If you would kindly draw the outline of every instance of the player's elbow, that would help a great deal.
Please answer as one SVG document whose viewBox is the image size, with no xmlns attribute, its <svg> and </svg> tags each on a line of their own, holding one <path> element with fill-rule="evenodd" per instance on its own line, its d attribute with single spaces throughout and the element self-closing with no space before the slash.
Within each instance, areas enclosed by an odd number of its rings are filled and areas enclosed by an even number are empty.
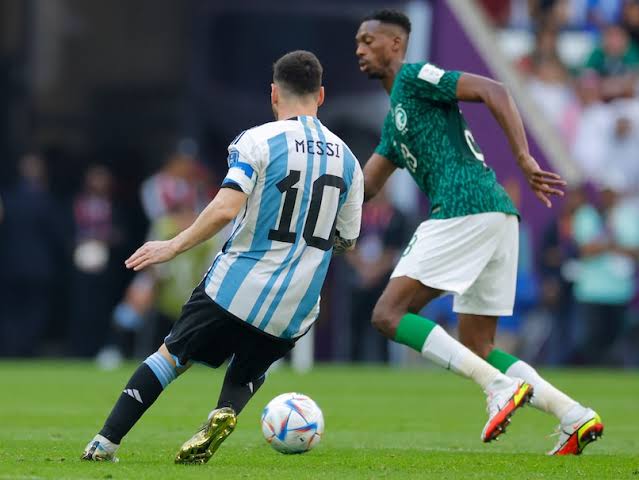
<svg viewBox="0 0 639 480">
<path fill-rule="evenodd" d="M 219 210 L 218 213 L 220 220 L 224 222 L 224 223 L 228 223 L 232 221 L 237 215 L 238 212 L 235 208 L 227 207 Z"/>
<path fill-rule="evenodd" d="M 511 98 L 510 93 L 506 86 L 502 83 L 494 80 L 487 83 L 485 91 L 483 97 L 484 103 L 495 106 L 504 104 L 509 103 Z"/>
<path fill-rule="evenodd" d="M 235 206 L 231 205 L 223 205 L 215 211 L 220 221 L 226 224 L 231 222 L 237 215 L 239 211 Z"/>
</svg>

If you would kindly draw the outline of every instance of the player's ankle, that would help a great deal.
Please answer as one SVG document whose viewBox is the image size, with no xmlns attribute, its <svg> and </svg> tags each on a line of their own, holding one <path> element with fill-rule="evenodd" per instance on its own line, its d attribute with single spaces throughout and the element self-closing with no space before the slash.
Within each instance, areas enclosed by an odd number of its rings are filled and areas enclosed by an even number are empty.
<svg viewBox="0 0 639 480">
<path fill-rule="evenodd" d="M 577 402 L 576 402 L 561 416 L 560 420 L 562 424 L 568 424 L 576 422 L 587 412 L 587 408 L 583 406 Z"/>
<path fill-rule="evenodd" d="M 512 386 L 517 380 L 500 373 L 495 376 L 495 378 L 486 386 L 485 391 L 488 395 L 492 392 L 498 391 Z"/>
</svg>

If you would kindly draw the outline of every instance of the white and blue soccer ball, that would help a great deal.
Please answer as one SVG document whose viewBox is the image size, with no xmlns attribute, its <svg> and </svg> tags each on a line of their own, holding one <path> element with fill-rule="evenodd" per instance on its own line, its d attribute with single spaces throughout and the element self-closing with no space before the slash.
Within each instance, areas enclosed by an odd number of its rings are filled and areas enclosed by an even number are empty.
<svg viewBox="0 0 639 480">
<path fill-rule="evenodd" d="M 321 410 L 315 402 L 308 396 L 298 393 L 284 393 L 271 400 L 264 409 L 261 418 L 262 431 L 267 442 L 277 451 L 288 454 L 308 452 L 318 444 L 324 431 L 324 418 Z"/>
</svg>

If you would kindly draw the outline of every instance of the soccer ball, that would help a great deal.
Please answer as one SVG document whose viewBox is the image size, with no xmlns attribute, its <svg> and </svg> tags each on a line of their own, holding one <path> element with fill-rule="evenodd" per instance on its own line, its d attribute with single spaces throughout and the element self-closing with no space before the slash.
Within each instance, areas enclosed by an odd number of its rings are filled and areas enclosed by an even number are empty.
<svg viewBox="0 0 639 480">
<path fill-rule="evenodd" d="M 262 431 L 267 442 L 277 451 L 288 454 L 307 452 L 316 446 L 319 442 L 324 430 L 324 421 L 322 412 L 316 403 L 308 396 L 298 393 L 286 393 L 278 396 L 269 402 L 263 411 L 261 419 Z"/>
</svg>

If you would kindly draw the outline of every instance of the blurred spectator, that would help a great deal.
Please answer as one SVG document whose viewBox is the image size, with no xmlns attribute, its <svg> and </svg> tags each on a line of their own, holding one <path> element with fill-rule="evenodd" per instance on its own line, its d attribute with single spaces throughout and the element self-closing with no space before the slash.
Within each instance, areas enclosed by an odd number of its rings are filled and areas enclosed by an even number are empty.
<svg viewBox="0 0 639 480">
<path fill-rule="evenodd" d="M 639 190 L 639 163 L 636 158 L 639 147 L 639 102 L 636 98 L 628 99 L 621 99 L 606 104 L 597 99 L 597 82 L 590 84 L 591 80 L 583 80 L 579 89 L 583 104 L 581 116 L 579 120 L 572 150 L 573 156 L 591 182 L 597 185 L 613 185 L 618 192 L 630 195 L 636 194 Z"/>
<path fill-rule="evenodd" d="M 501 318 L 499 322 L 499 331 L 498 342 L 509 351 L 518 350 L 525 348 L 538 349 L 538 341 L 534 335 L 521 336 L 521 330 L 528 315 L 537 303 L 539 287 L 534 264 L 534 255 L 531 228 L 526 219 L 522 218 L 519 225 L 519 249 L 517 271 L 515 303 L 512 316 Z M 505 181 L 503 185 L 516 207 L 521 210 L 521 189 L 519 181 L 513 177 Z"/>
<path fill-rule="evenodd" d="M 557 29 L 547 27 L 543 27 L 536 30 L 533 50 L 518 61 L 518 69 L 525 74 L 534 74 L 537 66 L 545 62 L 549 62 L 560 66 L 565 71 L 559 55 L 557 46 L 558 38 Z"/>
<path fill-rule="evenodd" d="M 573 157 L 588 177 L 600 175 L 603 170 L 603 163 L 607 160 L 606 151 L 607 142 L 606 138 L 612 135 L 612 126 L 614 122 L 614 113 L 610 106 L 603 102 L 601 96 L 601 81 L 595 73 L 591 72 L 583 75 L 577 80 L 577 90 L 581 103 L 581 111 L 578 120 L 572 150 Z"/>
<path fill-rule="evenodd" d="M 351 294 L 351 359 L 357 361 L 386 361 L 388 357 L 387 340 L 373 329 L 370 321 L 375 304 L 385 288 L 402 248 L 405 246 L 408 226 L 405 217 L 390 203 L 384 190 L 363 206 L 361 233 L 355 249 L 345 255 L 345 259 L 355 272 L 350 278 Z"/>
<path fill-rule="evenodd" d="M 95 355 L 102 344 L 109 325 L 109 315 L 114 303 L 116 277 L 114 269 L 121 268 L 120 262 L 114 262 L 113 249 L 121 241 L 122 235 L 112 198 L 112 174 L 105 166 L 90 166 L 86 173 L 82 191 L 74 197 L 73 208 L 75 227 L 75 244 L 74 248 L 69 330 L 70 353 L 75 356 L 86 357 Z"/>
<path fill-rule="evenodd" d="M 586 62 L 585 68 L 597 72 L 604 80 L 602 87 L 602 95 L 606 100 L 620 97 L 632 97 L 635 91 L 636 75 L 639 68 L 639 49 L 627 33 L 620 25 L 613 24 L 606 27 L 603 32 L 601 44 L 594 48 Z"/>
<path fill-rule="evenodd" d="M 578 303 L 578 326 L 581 330 L 578 346 L 578 357 L 582 362 L 595 363 L 608 362 L 610 358 L 610 349 L 621 333 L 628 318 L 628 309 L 636 291 L 636 266 L 639 255 L 639 212 L 630 206 L 619 202 L 618 196 L 612 188 L 606 187 L 600 193 L 600 209 L 590 204 L 583 205 L 576 212 L 573 219 L 573 231 L 575 240 L 579 248 L 579 260 L 575 277 L 574 295 Z"/>
<path fill-rule="evenodd" d="M 574 94 L 569 81 L 568 73 L 561 63 L 555 60 L 549 59 L 544 59 L 537 62 L 533 69 L 534 74 L 528 81 L 527 87 L 530 94 L 535 103 L 539 105 L 548 120 L 554 128 L 559 129 L 563 127 L 565 123 L 565 119 L 569 111 L 570 106 L 574 104 Z"/>
<path fill-rule="evenodd" d="M 178 152 L 170 156 L 161 170 L 154 174 L 143 182 L 141 188 L 141 199 L 143 208 L 148 218 L 151 222 L 168 214 L 171 209 L 179 202 L 189 201 L 195 205 L 197 193 L 194 185 L 197 174 L 197 164 L 195 158 L 189 155 Z"/>
<path fill-rule="evenodd" d="M 602 102 L 601 91 L 601 81 L 598 75 L 593 72 L 585 72 L 574 81 L 575 93 L 573 97 L 573 102 L 567 106 L 561 127 L 561 132 L 566 145 L 568 148 L 573 150 L 573 155 L 580 156 L 582 153 L 588 156 L 589 150 L 580 147 L 584 141 L 587 143 L 591 140 L 597 141 L 589 135 L 593 127 L 598 128 L 602 119 L 606 114 L 606 108 Z M 580 143 L 577 142 L 577 135 L 580 135 L 579 139 Z"/>
<path fill-rule="evenodd" d="M 210 266 L 216 252 L 222 247 L 222 243 L 228 236 L 228 231 L 223 231 L 213 239 L 185 252 L 166 264 L 158 265 L 149 270 L 137 274 L 127 289 L 122 300 L 113 311 L 111 329 L 104 348 L 98 353 L 97 362 L 104 368 L 115 368 L 124 357 L 143 356 L 157 349 L 179 315 L 194 286 L 200 282 L 206 270 Z M 189 158 L 188 163 L 180 165 L 181 173 L 174 165 L 151 177 L 144 183 L 147 187 L 153 183 L 157 186 L 168 187 L 162 208 L 167 210 L 152 222 L 148 239 L 170 239 L 193 223 L 201 208 L 197 203 L 199 189 L 206 190 L 208 174 L 191 174 L 200 170 L 197 164 Z M 174 157 L 172 161 L 181 162 L 185 160 Z"/>
<path fill-rule="evenodd" d="M 19 178 L 17 184 L 1 195 L 4 206 L 4 214 L 0 227 L 0 340 L 0 355 L 13 356 L 30 356 L 39 351 L 41 341 L 51 319 L 51 294 L 53 285 L 60 280 L 62 272 L 68 261 L 68 241 L 65 231 L 65 216 L 48 190 L 46 165 L 41 157 L 35 154 L 28 154 L 21 158 L 18 165 Z"/>
<path fill-rule="evenodd" d="M 571 360 L 575 350 L 574 325 L 574 315 L 573 278 L 567 270 L 578 254 L 578 249 L 574 239 L 573 230 L 573 216 L 576 210 L 580 208 L 586 200 L 584 191 L 580 188 L 568 191 L 560 207 L 559 216 L 553 218 L 543 234 L 538 266 L 541 277 L 540 302 L 535 317 L 530 319 L 541 326 L 548 326 L 549 336 L 544 357 L 539 359 L 554 365 L 567 363 Z"/>
</svg>

